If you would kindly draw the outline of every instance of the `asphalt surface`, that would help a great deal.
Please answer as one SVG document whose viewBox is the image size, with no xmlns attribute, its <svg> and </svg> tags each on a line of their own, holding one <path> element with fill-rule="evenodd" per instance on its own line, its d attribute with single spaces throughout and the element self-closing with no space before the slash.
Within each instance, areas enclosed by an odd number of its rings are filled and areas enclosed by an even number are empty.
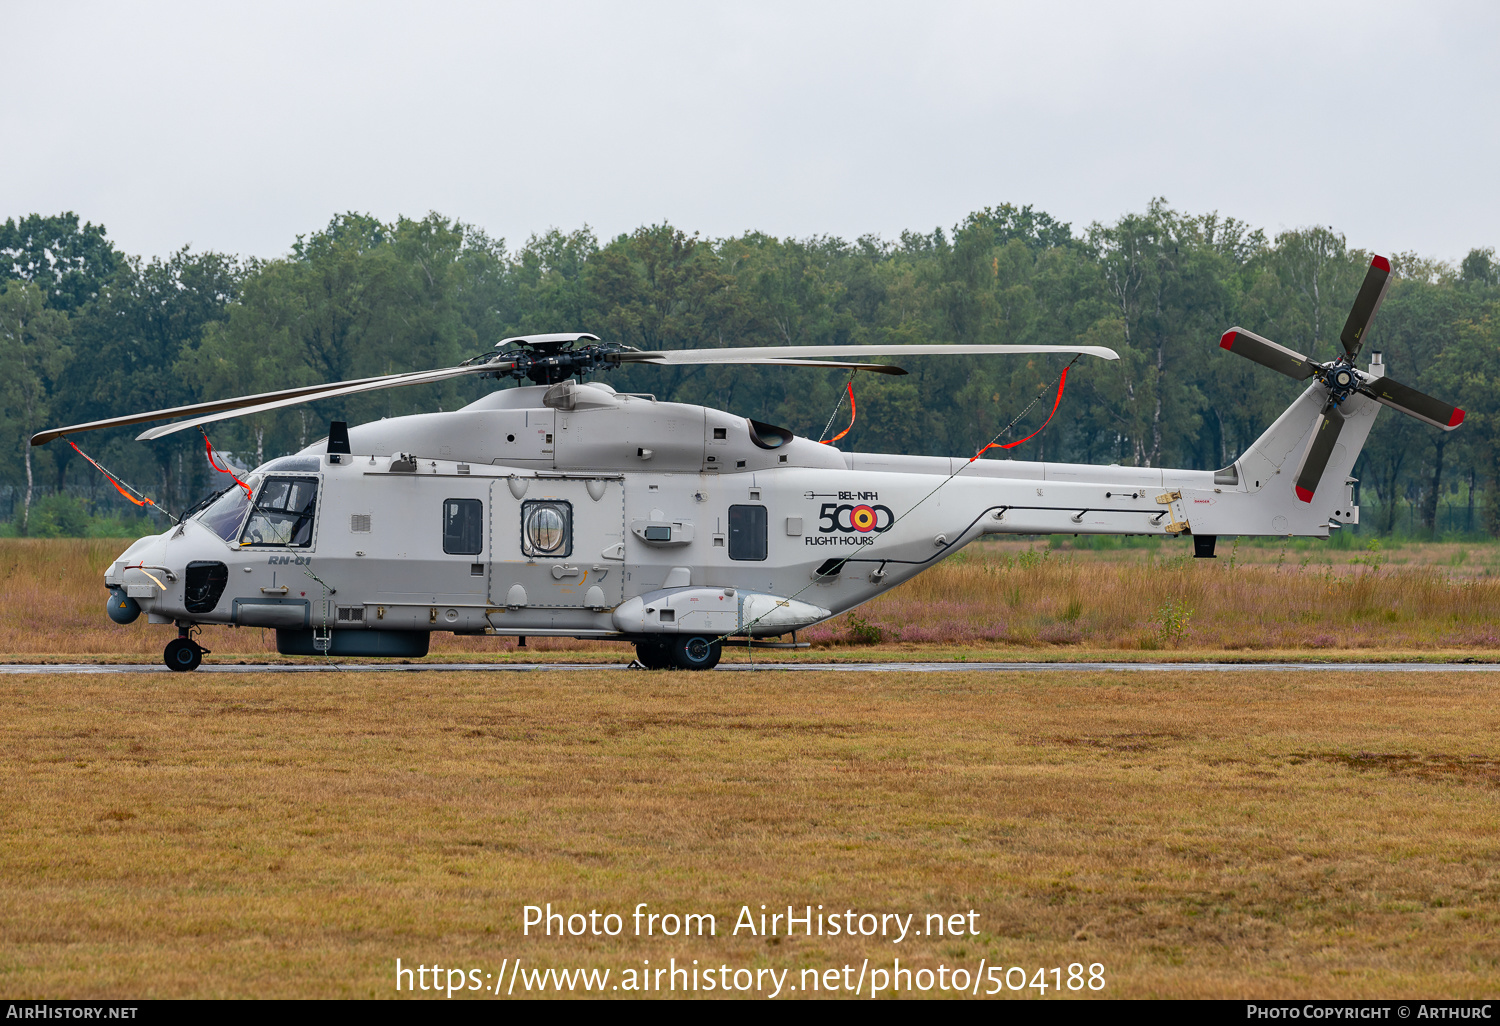
<svg viewBox="0 0 1500 1026">
<path fill-rule="evenodd" d="M 985 672 L 1069 672 L 1088 671 L 1177 672 L 1301 671 L 1350 673 L 1443 672 L 1500 673 L 1500 663 L 1346 663 L 1322 662 L 1242 663 L 948 662 L 824 663 L 759 661 L 755 663 L 722 663 L 717 669 L 722 672 L 772 670 L 795 671 L 827 671 L 859 673 L 980 671 Z M 629 664 L 517 663 L 433 663 L 377 664 L 341 663 L 296 664 L 203 664 L 195 673 L 206 674 L 368 672 L 447 672 L 472 671 L 511 672 L 528 671 L 629 670 Z M 0 664 L 0 674 L 131 674 L 172 672 L 160 663 L 144 664 Z"/>
</svg>

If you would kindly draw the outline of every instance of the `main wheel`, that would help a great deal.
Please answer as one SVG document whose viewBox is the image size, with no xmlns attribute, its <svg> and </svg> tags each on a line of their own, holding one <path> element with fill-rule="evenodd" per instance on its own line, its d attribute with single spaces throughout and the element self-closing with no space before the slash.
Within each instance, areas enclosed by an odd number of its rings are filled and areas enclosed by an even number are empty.
<svg viewBox="0 0 1500 1026">
<path fill-rule="evenodd" d="M 671 668 L 674 664 L 668 645 L 664 640 L 656 639 L 644 639 L 636 643 L 637 660 L 648 670 L 663 670 Z"/>
<path fill-rule="evenodd" d="M 204 650 L 195 642 L 187 638 L 177 638 L 167 644 L 164 651 L 164 661 L 167 667 L 174 671 L 184 672 L 196 670 L 201 664 Z"/>
<path fill-rule="evenodd" d="M 720 640 L 704 636 L 686 635 L 674 638 L 671 643 L 671 654 L 673 665 L 681 669 L 694 670 L 708 670 L 714 668 L 720 660 L 723 645 Z"/>
</svg>

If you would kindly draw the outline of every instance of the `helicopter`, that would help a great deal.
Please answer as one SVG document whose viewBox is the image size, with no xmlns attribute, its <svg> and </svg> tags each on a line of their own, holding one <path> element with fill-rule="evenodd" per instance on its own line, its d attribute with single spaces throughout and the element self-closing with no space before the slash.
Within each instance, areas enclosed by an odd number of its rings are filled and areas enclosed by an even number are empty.
<svg viewBox="0 0 1500 1026">
<path fill-rule="evenodd" d="M 1220 348 L 1310 384 L 1230 466 L 1211 471 L 846 452 L 778 426 L 700 406 L 662 401 L 583 378 L 612 368 L 701 364 L 839 368 L 891 375 L 906 371 L 867 359 L 880 356 L 1057 354 L 1115 360 L 1108 347 L 1020 345 L 845 345 L 642 351 L 583 332 L 517 336 L 458 366 L 295 388 L 125 416 L 38 432 L 32 446 L 80 432 L 186 417 L 144 430 L 140 440 L 301 403 L 468 376 L 531 382 L 496 390 L 461 409 L 331 426 L 327 438 L 264 464 L 188 512 L 172 529 L 134 541 L 106 570 L 107 612 L 113 621 L 176 625 L 162 658 L 173 671 L 195 670 L 206 652 L 191 636 L 204 623 L 273 628 L 282 655 L 422 657 L 437 630 L 463 635 L 551 636 L 632 643 L 644 668 L 706 670 L 718 664 L 725 643 L 797 648 L 796 632 L 871 600 L 986 535 L 1025 534 L 1192 536 L 1196 557 L 1211 557 L 1218 535 L 1329 537 L 1330 530 L 1359 522 L 1349 473 L 1383 405 L 1448 431 L 1460 426 L 1463 411 L 1388 378 L 1379 351 L 1364 370 L 1354 365 L 1391 278 L 1390 262 L 1377 255 L 1369 266 L 1331 361 L 1319 362 L 1237 326 L 1221 336 Z"/>
</svg>

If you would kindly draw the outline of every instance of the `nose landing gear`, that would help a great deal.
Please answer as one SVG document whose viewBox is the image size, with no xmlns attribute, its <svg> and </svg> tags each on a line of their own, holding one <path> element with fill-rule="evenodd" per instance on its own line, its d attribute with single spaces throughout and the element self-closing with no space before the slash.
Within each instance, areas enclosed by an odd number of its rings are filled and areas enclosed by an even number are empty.
<svg viewBox="0 0 1500 1026">
<path fill-rule="evenodd" d="M 685 635 L 659 638 L 647 638 L 636 641 L 637 660 L 644 668 L 654 670 L 678 669 L 691 670 L 710 670 L 719 662 L 722 650 L 722 643 L 719 639 L 703 636 Z"/>
<path fill-rule="evenodd" d="M 181 627 L 179 637 L 168 643 L 164 650 L 164 662 L 169 669 L 179 672 L 195 671 L 201 664 L 203 655 L 210 653 L 195 642 L 190 636 L 190 629 Z"/>
<path fill-rule="evenodd" d="M 668 646 L 661 638 L 647 638 L 636 642 L 637 660 L 642 667 L 649 670 L 664 670 L 672 668 L 673 664 Z"/>
</svg>

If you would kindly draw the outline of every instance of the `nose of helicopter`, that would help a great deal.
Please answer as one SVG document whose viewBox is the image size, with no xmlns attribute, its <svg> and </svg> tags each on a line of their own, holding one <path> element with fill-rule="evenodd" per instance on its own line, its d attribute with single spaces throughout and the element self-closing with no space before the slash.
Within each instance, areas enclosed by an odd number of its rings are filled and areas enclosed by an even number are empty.
<svg viewBox="0 0 1500 1026">
<path fill-rule="evenodd" d="M 111 563 L 105 574 L 105 584 L 108 591 L 106 613 L 113 622 L 124 625 L 134 622 L 143 610 L 154 611 L 165 598 L 172 582 L 181 579 L 183 572 L 170 558 L 171 540 L 166 532 L 139 538 Z"/>
</svg>

